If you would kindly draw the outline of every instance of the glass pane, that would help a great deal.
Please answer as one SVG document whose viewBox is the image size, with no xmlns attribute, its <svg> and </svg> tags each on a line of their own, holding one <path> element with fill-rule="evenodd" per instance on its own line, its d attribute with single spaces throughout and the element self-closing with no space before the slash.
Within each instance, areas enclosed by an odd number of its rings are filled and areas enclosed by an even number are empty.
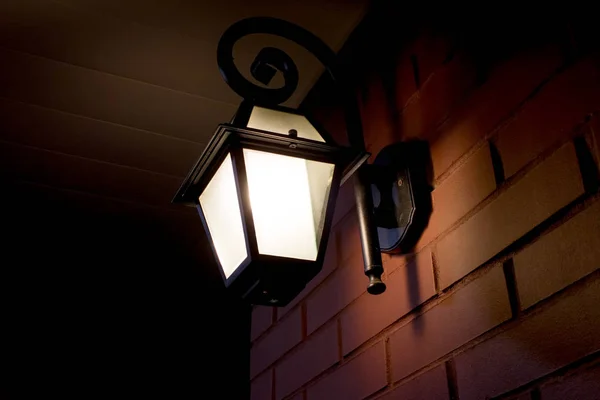
<svg viewBox="0 0 600 400">
<path fill-rule="evenodd" d="M 244 149 L 244 154 L 249 190 L 249 194 L 256 234 L 259 253 L 263 254 L 315 261 L 321 236 L 334 168 L 333 164 L 312 161 L 253 150 Z"/>
<path fill-rule="evenodd" d="M 248 123 L 246 127 L 287 135 L 291 129 L 296 129 L 299 138 L 307 139 L 315 141 L 324 142 L 324 140 L 312 124 L 304 116 L 260 107 L 253 107 Z"/>
<path fill-rule="evenodd" d="M 248 253 L 238 198 L 238 194 L 231 156 L 228 154 L 205 189 L 199 197 L 199 201 L 219 260 L 226 279 L 234 272 L 247 257 Z"/>
</svg>

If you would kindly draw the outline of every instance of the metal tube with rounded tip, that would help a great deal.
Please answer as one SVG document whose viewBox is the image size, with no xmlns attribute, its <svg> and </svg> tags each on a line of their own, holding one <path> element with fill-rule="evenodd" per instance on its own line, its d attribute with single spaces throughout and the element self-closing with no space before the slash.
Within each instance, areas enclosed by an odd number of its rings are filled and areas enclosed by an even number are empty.
<svg viewBox="0 0 600 400">
<path fill-rule="evenodd" d="M 367 290 L 370 294 L 376 295 L 382 293 L 386 290 L 386 286 L 381 279 L 383 268 L 376 223 L 374 217 L 374 209 L 369 176 L 369 165 L 364 165 L 360 167 L 355 175 L 355 195 L 362 249 L 365 275 L 369 278 L 369 282 Z"/>
</svg>

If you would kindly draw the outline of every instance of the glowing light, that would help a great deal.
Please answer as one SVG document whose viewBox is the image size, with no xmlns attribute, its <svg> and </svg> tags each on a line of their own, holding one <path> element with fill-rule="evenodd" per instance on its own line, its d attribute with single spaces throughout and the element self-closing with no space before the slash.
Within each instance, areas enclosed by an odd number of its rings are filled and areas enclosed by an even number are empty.
<svg viewBox="0 0 600 400">
<path fill-rule="evenodd" d="M 232 274 L 248 256 L 245 236 L 238 199 L 238 195 L 231 156 L 228 154 L 205 189 L 199 197 L 199 201 L 222 269 L 226 278 Z"/>
<path fill-rule="evenodd" d="M 330 164 L 253 150 L 243 149 L 249 190 L 249 194 L 259 253 L 267 255 L 279 256 L 314 261 L 317 257 L 323 222 L 334 166 Z"/>
<path fill-rule="evenodd" d="M 296 129 L 298 137 L 315 141 L 324 142 L 324 140 L 314 126 L 309 122 L 305 116 L 259 107 L 253 107 L 247 126 L 250 128 L 287 135 L 291 129 Z"/>
</svg>

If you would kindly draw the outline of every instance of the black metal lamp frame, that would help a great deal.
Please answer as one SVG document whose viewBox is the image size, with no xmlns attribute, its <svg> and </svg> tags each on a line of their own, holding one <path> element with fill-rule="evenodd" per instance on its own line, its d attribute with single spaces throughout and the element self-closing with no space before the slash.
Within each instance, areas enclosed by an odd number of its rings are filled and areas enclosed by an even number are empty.
<svg viewBox="0 0 600 400">
<path fill-rule="evenodd" d="M 252 104 L 246 102 L 240 108 L 232 124 L 221 124 L 204 152 L 184 182 L 173 200 L 175 202 L 197 207 L 214 254 L 217 255 L 208 227 L 206 218 L 198 202 L 198 198 L 204 190 L 227 155 L 231 156 L 234 168 L 234 176 L 238 191 L 238 199 L 248 255 L 242 264 L 227 278 L 219 268 L 226 286 L 251 303 L 284 306 L 298 294 L 309 280 L 315 276 L 321 268 L 325 255 L 327 241 L 331 227 L 334 206 L 344 167 L 353 159 L 354 152 L 352 149 L 276 133 L 246 128 Z M 322 226 L 316 261 L 300 260 L 261 254 L 258 248 L 252 215 L 243 149 L 249 149 L 310 160 L 335 164 L 326 211 Z M 297 111 L 278 107 L 278 109 L 290 113 Z"/>
<path fill-rule="evenodd" d="M 255 17 L 239 21 L 226 30 L 218 44 L 217 61 L 223 79 L 244 100 L 231 124 L 221 124 L 209 145 L 184 182 L 173 201 L 197 206 L 206 229 L 206 221 L 198 204 L 198 197 L 226 155 L 231 154 L 238 183 L 242 218 L 247 233 L 247 246 L 251 256 L 227 279 L 223 276 L 228 286 L 245 290 L 242 296 L 257 304 L 286 305 L 319 270 L 325 255 L 325 245 L 331 226 L 334 204 L 339 186 L 355 173 L 355 192 L 364 262 L 364 271 L 369 280 L 368 292 L 374 294 L 384 293 L 386 287 L 381 278 L 383 270 L 377 227 L 393 228 L 409 228 L 414 212 L 414 198 L 411 190 L 409 170 L 394 160 L 394 155 L 401 156 L 394 146 L 377 158 L 374 165 L 364 164 L 370 154 L 366 152 L 358 104 L 344 83 L 336 62 L 336 55 L 323 41 L 307 30 L 286 21 L 267 17 Z M 251 210 L 247 201 L 248 192 L 242 148 L 249 148 L 336 164 L 326 216 L 316 263 L 258 254 Z M 274 89 L 259 86 L 247 80 L 236 68 L 232 54 L 234 45 L 240 38 L 252 34 L 271 34 L 291 40 L 310 52 L 322 63 L 334 82 L 343 107 L 350 147 L 340 147 L 327 134 L 323 143 L 297 138 L 293 131 L 285 135 L 245 128 L 253 105 L 294 113 L 294 110 L 278 106 L 291 97 L 298 85 L 298 70 L 292 59 L 283 51 L 270 47 L 262 48 L 251 66 L 251 75 L 266 86 L 278 70 L 284 75 L 284 86 Z M 395 244 L 382 251 L 395 251 L 407 229 L 402 229 Z M 376 207 L 373 202 L 372 188 L 378 189 L 380 201 Z M 246 268 L 254 261 L 261 265 L 260 269 Z M 403 182 L 400 190 L 394 186 L 397 182 Z M 278 268 L 284 260 L 286 269 Z"/>
</svg>

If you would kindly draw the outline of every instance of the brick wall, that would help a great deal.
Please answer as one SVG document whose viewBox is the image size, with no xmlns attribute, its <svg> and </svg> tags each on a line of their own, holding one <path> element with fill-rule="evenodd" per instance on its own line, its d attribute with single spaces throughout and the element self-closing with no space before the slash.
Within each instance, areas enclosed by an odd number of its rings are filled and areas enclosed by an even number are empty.
<svg viewBox="0 0 600 400">
<path fill-rule="evenodd" d="M 404 27 L 389 22 L 401 17 L 393 11 L 374 8 L 340 53 L 352 70 L 357 97 L 360 102 L 367 146 L 373 154 L 390 142 L 421 137 L 430 143 L 433 213 L 413 253 L 384 257 L 386 292 L 378 297 L 367 294 L 351 185 L 342 188 L 324 269 L 287 308 L 255 307 L 252 315 L 251 382 L 252 400 L 387 399 L 600 399 L 600 199 L 598 188 L 600 125 L 600 54 L 591 36 L 594 26 L 578 14 L 557 15 L 531 26 L 532 19 L 516 17 L 498 24 L 417 20 Z M 329 95 L 326 83 L 320 81 L 305 102 L 338 138 L 344 129 L 339 108 Z M 496 29 L 504 29 L 498 39 Z"/>
</svg>

